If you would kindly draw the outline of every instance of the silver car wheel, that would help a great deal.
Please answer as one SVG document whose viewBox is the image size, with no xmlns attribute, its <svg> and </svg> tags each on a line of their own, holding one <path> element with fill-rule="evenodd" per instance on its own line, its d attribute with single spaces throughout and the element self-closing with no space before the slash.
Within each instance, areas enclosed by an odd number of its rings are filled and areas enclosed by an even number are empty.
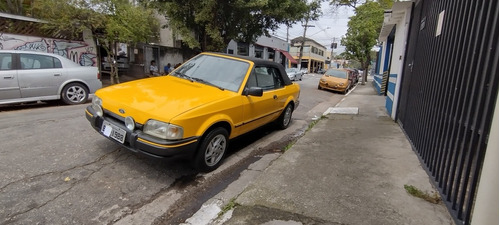
<svg viewBox="0 0 500 225">
<path fill-rule="evenodd" d="M 87 88 L 82 84 L 78 83 L 71 83 L 67 85 L 66 85 L 63 90 L 61 96 L 64 103 L 72 105 L 77 104 L 81 104 L 86 102 L 88 98 L 89 92 Z"/>
<path fill-rule="evenodd" d="M 224 135 L 220 134 L 217 134 L 209 143 L 205 151 L 205 161 L 207 166 L 213 166 L 217 164 L 221 159 L 224 154 L 226 147 L 226 139 Z"/>
<path fill-rule="evenodd" d="M 70 86 L 72 87 L 68 88 L 65 94 L 66 94 L 67 99 L 74 103 L 79 103 L 86 99 L 86 91 L 84 88 L 77 86 Z"/>
</svg>

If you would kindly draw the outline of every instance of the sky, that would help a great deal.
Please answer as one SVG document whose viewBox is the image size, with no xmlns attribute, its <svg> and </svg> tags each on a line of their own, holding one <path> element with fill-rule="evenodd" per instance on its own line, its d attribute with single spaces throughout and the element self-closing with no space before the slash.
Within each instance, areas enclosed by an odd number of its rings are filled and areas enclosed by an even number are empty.
<svg viewBox="0 0 500 225">
<path fill-rule="evenodd" d="M 332 7 L 325 1 L 322 6 L 323 15 L 316 21 L 309 22 L 309 25 L 313 25 L 315 27 L 308 27 L 306 33 L 306 37 L 312 39 L 326 47 L 329 53 L 331 50 L 330 46 L 334 38 L 338 44 L 338 48 L 333 50 L 337 54 L 343 52 L 345 48 L 340 45 L 340 38 L 346 34 L 348 28 L 347 24 L 349 20 L 349 17 L 354 15 L 353 9 L 345 7 L 340 8 L 335 12 L 333 12 Z M 299 22 L 290 27 L 289 32 L 289 40 L 302 36 L 304 31 L 303 24 Z M 287 27 L 283 25 L 273 33 L 273 35 L 285 40 L 287 35 Z"/>
</svg>

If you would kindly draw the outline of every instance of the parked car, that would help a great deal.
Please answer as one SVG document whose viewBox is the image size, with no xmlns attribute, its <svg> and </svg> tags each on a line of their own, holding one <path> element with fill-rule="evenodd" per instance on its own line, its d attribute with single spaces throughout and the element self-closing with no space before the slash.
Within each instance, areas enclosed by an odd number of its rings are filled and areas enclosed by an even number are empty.
<svg viewBox="0 0 500 225">
<path fill-rule="evenodd" d="M 90 95 L 103 86 L 100 80 L 100 75 L 96 67 L 87 67 L 81 66 L 62 56 L 48 53 L 22 51 L 14 50 L 0 50 L 0 75 L 3 79 L 0 83 L 0 104 L 6 104 L 52 100 L 57 100 L 62 99 L 65 104 L 78 104 L 85 103 Z"/>
<path fill-rule="evenodd" d="M 352 85 L 352 81 L 349 76 L 349 71 L 344 69 L 329 68 L 320 79 L 318 86 L 318 89 L 325 89 L 347 93 L 350 88 Z"/>
<path fill-rule="evenodd" d="M 190 159 L 195 168 L 201 171 L 211 171 L 219 166 L 229 146 L 229 140 L 269 123 L 274 122 L 280 130 L 287 128 L 291 121 L 293 111 L 298 107 L 300 89 L 299 85 L 290 81 L 283 66 L 277 63 L 260 59 L 213 53 L 201 53 L 178 67 L 167 76 L 148 78 L 115 85 L 97 90 L 91 105 L 86 108 L 86 117 L 94 129 L 104 136 L 132 151 L 159 158 L 182 157 Z"/>
<path fill-rule="evenodd" d="M 308 73 L 308 69 L 306 68 L 301 68 L 300 71 L 301 71 L 303 75 Z"/>
<path fill-rule="evenodd" d="M 323 74 L 327 71 L 325 69 L 321 68 L 322 69 L 318 69 L 317 73 L 319 74 Z"/>
<path fill-rule="evenodd" d="M 300 81 L 302 80 L 303 72 L 297 68 L 287 68 L 286 71 L 287 76 L 288 74 L 289 79 L 293 81 L 300 80 Z"/>
<path fill-rule="evenodd" d="M 359 74 L 358 70 L 349 68 L 343 68 L 349 72 L 349 78 L 351 81 L 351 82 L 353 85 L 358 83 L 359 79 Z"/>
</svg>

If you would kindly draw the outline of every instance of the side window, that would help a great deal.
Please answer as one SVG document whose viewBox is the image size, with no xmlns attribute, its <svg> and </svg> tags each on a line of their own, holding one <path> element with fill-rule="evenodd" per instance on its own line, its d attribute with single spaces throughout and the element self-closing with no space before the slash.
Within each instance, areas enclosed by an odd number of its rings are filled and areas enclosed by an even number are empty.
<svg viewBox="0 0 500 225">
<path fill-rule="evenodd" d="M 273 67 L 259 66 L 257 66 L 252 73 L 249 78 L 247 84 L 248 87 L 260 87 L 264 89 L 262 90 L 271 90 L 280 88 L 284 86 L 284 83 L 278 69 Z"/>
<path fill-rule="evenodd" d="M 54 64 L 54 68 L 62 68 L 62 64 L 60 60 L 56 58 L 52 57 Z"/>
<path fill-rule="evenodd" d="M 0 53 L 0 70 L 11 70 L 13 65 L 12 64 L 12 54 L 8 53 Z"/>
<path fill-rule="evenodd" d="M 42 55 L 28 54 L 20 54 L 21 69 L 46 69 L 57 68 L 61 68 L 61 62 L 57 59 L 53 57 L 49 56 Z"/>
</svg>

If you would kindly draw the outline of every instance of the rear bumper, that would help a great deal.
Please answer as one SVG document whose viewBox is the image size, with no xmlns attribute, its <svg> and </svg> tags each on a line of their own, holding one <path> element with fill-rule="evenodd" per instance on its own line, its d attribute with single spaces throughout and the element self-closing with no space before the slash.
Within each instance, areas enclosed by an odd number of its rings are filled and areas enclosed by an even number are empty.
<svg viewBox="0 0 500 225">
<path fill-rule="evenodd" d="M 165 140 L 150 136 L 137 129 L 133 131 L 128 130 L 125 126 L 123 122 L 116 118 L 107 116 L 101 117 L 96 114 L 91 105 L 86 108 L 85 114 L 92 127 L 99 133 L 105 137 L 133 152 L 156 158 L 170 158 L 177 157 L 188 158 L 193 157 L 198 147 L 199 137 L 192 137 L 180 140 L 172 141 Z M 104 135 L 101 129 L 103 125 L 103 121 L 106 121 L 126 131 L 124 143 L 121 143 L 110 137 Z"/>
</svg>

